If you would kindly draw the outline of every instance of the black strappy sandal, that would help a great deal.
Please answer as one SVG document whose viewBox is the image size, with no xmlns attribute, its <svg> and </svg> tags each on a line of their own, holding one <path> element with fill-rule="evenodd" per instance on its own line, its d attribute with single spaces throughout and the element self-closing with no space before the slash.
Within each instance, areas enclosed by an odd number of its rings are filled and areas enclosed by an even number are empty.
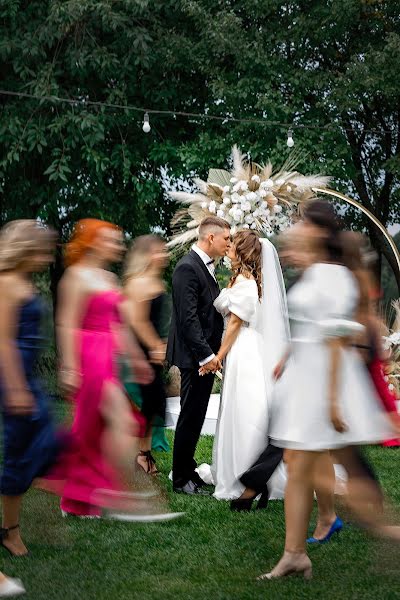
<svg viewBox="0 0 400 600">
<path fill-rule="evenodd" d="M 22 557 L 26 556 L 30 553 L 28 552 L 27 552 L 23 554 L 15 554 L 4 544 L 4 540 L 7 539 L 9 531 L 14 530 L 19 528 L 19 524 L 6 528 L 0 528 L 0 546 L 4 547 L 10 554 L 11 556 L 16 557 Z"/>
<path fill-rule="evenodd" d="M 156 461 L 152 455 L 150 450 L 146 451 L 140 451 L 138 456 L 146 457 L 146 461 L 147 469 L 144 467 L 138 462 L 137 464 L 142 468 L 144 472 L 153 476 L 153 475 L 157 475 L 159 472 L 156 467 L 156 470 L 152 470 L 155 465 L 156 465 Z"/>
</svg>

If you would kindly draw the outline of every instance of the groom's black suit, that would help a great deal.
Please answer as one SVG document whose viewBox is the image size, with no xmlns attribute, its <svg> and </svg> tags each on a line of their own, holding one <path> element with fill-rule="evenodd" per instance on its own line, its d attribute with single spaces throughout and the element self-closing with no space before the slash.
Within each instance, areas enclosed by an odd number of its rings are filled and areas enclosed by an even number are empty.
<svg viewBox="0 0 400 600">
<path fill-rule="evenodd" d="M 219 293 L 219 286 L 198 254 L 192 250 L 181 259 L 174 270 L 172 281 L 173 310 L 168 343 L 167 356 L 169 363 L 178 367 L 181 373 L 181 410 L 176 429 L 173 456 L 173 483 L 175 488 L 181 488 L 190 480 L 198 482 L 198 477 L 194 470 L 196 466 L 194 454 L 204 421 L 213 384 L 214 374 L 198 376 L 199 363 L 218 351 L 220 346 L 223 332 L 223 318 L 214 308 L 213 303 Z"/>
</svg>

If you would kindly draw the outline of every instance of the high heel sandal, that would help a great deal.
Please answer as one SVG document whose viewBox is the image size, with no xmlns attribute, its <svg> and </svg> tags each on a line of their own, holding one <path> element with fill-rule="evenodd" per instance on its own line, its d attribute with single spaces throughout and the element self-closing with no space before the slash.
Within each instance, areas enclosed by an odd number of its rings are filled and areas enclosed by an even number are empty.
<svg viewBox="0 0 400 600">
<path fill-rule="evenodd" d="M 312 577 L 312 564 L 306 553 L 297 553 L 285 551 L 283 556 L 281 559 L 271 572 L 261 575 L 256 579 L 261 580 L 269 580 L 281 578 L 292 575 L 303 575 L 305 580 L 310 580 Z"/>
<path fill-rule="evenodd" d="M 142 468 L 145 473 L 152 475 L 157 475 L 159 472 L 157 468 L 156 467 L 156 462 L 153 456 L 152 455 L 150 450 L 146 451 L 140 451 L 138 456 L 141 456 L 146 458 L 146 463 L 147 469 L 141 464 L 137 461 L 137 464 Z M 154 468 L 155 466 L 155 470 L 153 470 Z"/>
<path fill-rule="evenodd" d="M 19 524 L 6 528 L 0 528 L 0 546 L 4 547 L 10 554 L 11 556 L 16 557 L 20 557 L 27 556 L 29 552 L 27 552 L 23 554 L 16 554 L 4 544 L 4 540 L 8 538 L 9 531 L 11 531 L 19 528 Z"/>
<path fill-rule="evenodd" d="M 329 542 L 332 537 L 336 532 L 338 535 L 343 528 L 343 524 L 342 520 L 338 517 L 336 517 L 335 521 L 334 521 L 325 537 L 320 539 L 319 538 L 311 537 L 307 539 L 307 543 L 310 544 L 321 544 Z"/>
</svg>

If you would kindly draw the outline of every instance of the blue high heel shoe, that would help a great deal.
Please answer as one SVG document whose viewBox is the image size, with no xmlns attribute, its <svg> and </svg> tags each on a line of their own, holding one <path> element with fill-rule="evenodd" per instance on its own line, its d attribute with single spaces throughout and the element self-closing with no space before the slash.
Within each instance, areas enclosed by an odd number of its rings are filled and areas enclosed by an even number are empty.
<svg viewBox="0 0 400 600">
<path fill-rule="evenodd" d="M 338 534 L 343 528 L 343 524 L 342 520 L 338 517 L 336 517 L 327 534 L 324 538 L 320 539 L 313 537 L 311 537 L 307 539 L 307 543 L 312 544 L 321 544 L 329 542 L 333 535 L 336 533 Z"/>
</svg>

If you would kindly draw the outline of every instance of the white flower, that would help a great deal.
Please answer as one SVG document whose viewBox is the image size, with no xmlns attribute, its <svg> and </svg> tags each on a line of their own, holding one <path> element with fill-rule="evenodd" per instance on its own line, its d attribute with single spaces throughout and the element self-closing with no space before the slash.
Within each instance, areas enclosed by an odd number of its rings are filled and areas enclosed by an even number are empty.
<svg viewBox="0 0 400 600">
<path fill-rule="evenodd" d="M 251 178 L 251 180 L 257 183 L 260 183 L 260 178 L 259 176 L 255 174 L 255 176 L 254 174 Z"/>
<path fill-rule="evenodd" d="M 229 193 L 230 189 L 230 186 L 224 186 L 223 188 L 223 192 L 225 193 Z"/>
<path fill-rule="evenodd" d="M 252 215 L 246 215 L 245 218 L 245 223 L 250 224 L 254 221 L 252 220 L 254 220 Z"/>
<path fill-rule="evenodd" d="M 282 207 L 278 204 L 277 203 L 274 207 L 274 212 L 277 213 L 281 213 L 282 209 Z"/>
<path fill-rule="evenodd" d="M 220 209 L 218 210 L 217 211 L 217 216 L 221 218 L 224 218 L 225 217 L 225 213 L 224 210 Z"/>
<path fill-rule="evenodd" d="M 223 198 L 223 203 L 226 205 L 230 205 L 231 203 L 231 198 L 228 196 L 227 196 Z"/>
<path fill-rule="evenodd" d="M 250 229 L 250 225 L 246 223 L 244 224 L 243 225 L 243 229 Z"/>
<path fill-rule="evenodd" d="M 247 201 L 247 202 L 242 203 L 241 207 L 244 212 L 250 212 L 252 207 L 251 208 L 251 203 Z"/>
<path fill-rule="evenodd" d="M 201 208 L 204 209 L 206 209 L 208 207 L 208 203 L 206 202 L 202 202 L 201 204 Z"/>
<path fill-rule="evenodd" d="M 400 332 L 394 332 L 390 335 L 389 339 L 392 345 L 399 345 L 400 343 Z"/>
<path fill-rule="evenodd" d="M 258 192 L 259 196 L 262 198 L 266 197 L 267 193 L 264 189 L 260 189 Z"/>
<path fill-rule="evenodd" d="M 243 191 L 247 191 L 248 189 L 248 185 L 246 181 L 242 180 L 240 182 L 240 189 Z"/>
<path fill-rule="evenodd" d="M 234 235 L 237 231 L 237 227 L 238 226 L 234 225 L 230 228 L 232 229 L 230 230 L 232 235 Z"/>
<path fill-rule="evenodd" d="M 233 216 L 234 216 L 235 221 L 239 222 L 242 218 L 243 214 L 242 210 L 237 208 Z"/>
<path fill-rule="evenodd" d="M 272 179 L 271 178 L 267 179 L 264 183 L 264 185 L 267 189 L 271 189 L 274 185 L 274 183 Z"/>
<path fill-rule="evenodd" d="M 239 180 L 235 177 L 232 177 L 230 180 L 231 183 L 233 184 L 237 182 Z"/>
<path fill-rule="evenodd" d="M 233 187 L 232 190 L 234 193 L 238 192 L 241 188 L 241 182 L 237 182 Z"/>
<path fill-rule="evenodd" d="M 246 194 L 246 199 L 251 202 L 253 201 L 257 201 L 258 199 L 258 195 L 254 192 L 248 192 L 250 193 Z"/>
<path fill-rule="evenodd" d="M 233 193 L 231 197 L 232 203 L 236 203 L 241 202 L 241 196 L 239 194 L 235 193 Z"/>
<path fill-rule="evenodd" d="M 253 214 L 253 217 L 258 217 L 260 213 L 261 212 L 257 209 L 255 210 L 254 210 L 252 214 Z"/>
<path fill-rule="evenodd" d="M 288 185 L 286 189 L 288 190 L 286 191 L 290 193 L 292 191 L 292 187 Z"/>
<path fill-rule="evenodd" d="M 383 346 L 384 350 L 388 350 L 391 346 L 391 342 L 389 337 L 383 336 L 382 335 L 383 342 Z"/>
<path fill-rule="evenodd" d="M 230 207 L 229 214 L 229 215 L 233 217 L 236 211 L 236 207 L 232 207 L 231 209 Z"/>
<path fill-rule="evenodd" d="M 256 229 L 257 226 L 256 223 L 254 223 L 251 225 L 251 229 L 254 229 L 252 230 Z"/>
<path fill-rule="evenodd" d="M 280 178 L 276 181 L 276 185 L 278 186 L 282 186 L 285 182 L 286 181 L 282 178 Z"/>
<path fill-rule="evenodd" d="M 225 256 L 223 259 L 223 263 L 226 268 L 230 270 L 232 269 L 232 265 L 231 260 L 228 256 Z"/>
<path fill-rule="evenodd" d="M 212 200 L 209 204 L 208 207 L 209 212 L 211 213 L 215 213 L 216 211 L 216 202 Z"/>
</svg>

